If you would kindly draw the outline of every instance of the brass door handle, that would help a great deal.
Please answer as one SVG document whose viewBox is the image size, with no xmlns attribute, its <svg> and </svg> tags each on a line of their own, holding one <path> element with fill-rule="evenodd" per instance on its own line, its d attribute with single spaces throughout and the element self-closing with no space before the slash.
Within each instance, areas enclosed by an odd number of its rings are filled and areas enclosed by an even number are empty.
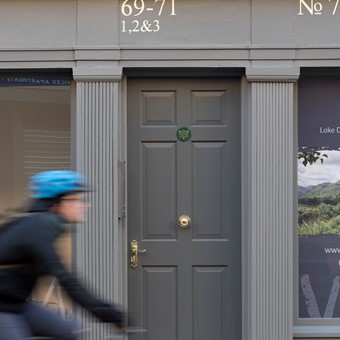
<svg viewBox="0 0 340 340">
<path fill-rule="evenodd" d="M 138 243 L 136 240 L 132 240 L 130 244 L 131 254 L 130 263 L 130 267 L 134 269 L 135 268 L 138 266 L 138 253 L 145 253 L 146 251 L 146 249 L 138 249 Z"/>
</svg>

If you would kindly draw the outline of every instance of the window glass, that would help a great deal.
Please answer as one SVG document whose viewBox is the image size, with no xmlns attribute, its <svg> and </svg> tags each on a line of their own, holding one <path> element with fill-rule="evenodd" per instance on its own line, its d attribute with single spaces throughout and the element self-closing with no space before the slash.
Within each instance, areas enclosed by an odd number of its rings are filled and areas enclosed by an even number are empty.
<svg viewBox="0 0 340 340">
<path fill-rule="evenodd" d="M 299 318 L 311 319 L 322 318 L 340 318 L 340 312 L 339 294 L 340 288 L 340 149 L 340 76 L 303 76 L 299 81 L 298 112 L 298 205 L 298 238 L 299 260 L 298 280 L 299 292 Z"/>
<path fill-rule="evenodd" d="M 70 169 L 70 153 L 70 80 L 66 78 L 42 75 L 17 75 L 0 75 L 0 157 L 1 161 L 0 174 L 0 210 L 16 208 L 27 204 L 28 198 L 27 184 L 30 176 L 41 171 L 55 169 Z M 65 315 L 69 314 L 72 306 L 66 301 L 60 288 L 52 278 L 45 278 L 40 281 L 32 299 L 47 305 L 51 305 Z M 58 242 L 59 253 L 66 265 L 70 267 L 71 253 L 71 238 L 69 234 Z"/>
<path fill-rule="evenodd" d="M 0 209 L 15 207 L 23 203 L 28 198 L 27 183 L 30 176 L 36 172 L 51 169 L 68 169 L 70 165 L 70 87 L 0 87 L 0 157 L 2 166 L 0 168 Z"/>
</svg>

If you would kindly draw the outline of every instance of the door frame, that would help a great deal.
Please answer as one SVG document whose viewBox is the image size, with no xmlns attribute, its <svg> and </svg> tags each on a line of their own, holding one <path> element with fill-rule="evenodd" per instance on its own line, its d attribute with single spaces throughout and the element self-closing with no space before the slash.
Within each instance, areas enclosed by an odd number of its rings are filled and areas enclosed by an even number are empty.
<svg viewBox="0 0 340 340">
<path fill-rule="evenodd" d="M 120 161 L 123 166 L 119 180 L 119 193 L 124 196 L 119 200 L 121 205 L 117 210 L 124 210 L 124 216 L 118 220 L 119 231 L 117 235 L 121 250 L 118 266 L 119 270 L 116 276 L 115 282 L 119 288 L 116 290 L 118 299 L 117 301 L 127 308 L 128 304 L 128 267 L 129 263 L 128 234 L 127 180 L 127 103 L 127 87 L 129 78 L 141 77 L 142 78 L 166 78 L 170 77 L 183 78 L 193 77 L 208 78 L 227 78 L 231 76 L 240 76 L 240 95 L 241 101 L 240 105 L 241 123 L 241 193 L 241 245 L 242 267 L 241 271 L 242 293 L 242 299 L 241 303 L 242 311 L 242 326 L 247 324 L 248 315 L 247 308 L 251 308 L 250 299 L 250 291 L 251 279 L 250 264 L 248 260 L 250 255 L 250 239 L 248 229 L 250 217 L 250 185 L 251 173 L 248 164 L 250 150 L 249 146 L 251 142 L 250 137 L 250 131 L 251 127 L 249 114 L 251 105 L 249 95 L 250 91 L 249 87 L 250 85 L 245 76 L 245 70 L 242 68 L 198 68 L 184 69 L 180 68 L 170 69 L 137 68 L 135 69 L 124 69 L 120 87 L 121 91 L 119 101 L 119 126 L 120 136 L 118 137 L 119 145 L 119 157 Z M 250 327 L 243 327 L 242 339 L 247 339 L 246 329 Z"/>
</svg>

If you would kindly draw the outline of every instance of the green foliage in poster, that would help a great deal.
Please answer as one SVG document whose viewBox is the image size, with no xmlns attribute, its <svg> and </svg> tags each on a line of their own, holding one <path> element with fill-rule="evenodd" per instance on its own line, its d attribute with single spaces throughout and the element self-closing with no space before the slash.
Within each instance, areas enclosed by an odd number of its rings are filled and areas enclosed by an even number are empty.
<svg viewBox="0 0 340 340">
<path fill-rule="evenodd" d="M 298 215 L 299 235 L 307 235 L 330 234 L 340 234 L 340 198 L 339 193 L 334 192 L 335 196 L 299 196 Z M 332 185 L 332 182 L 327 184 Z"/>
<path fill-rule="evenodd" d="M 328 158 L 327 154 L 323 154 L 319 151 L 314 150 L 317 148 L 311 148 L 312 151 L 299 151 L 298 154 L 298 159 L 303 161 L 302 162 L 302 163 L 304 166 L 311 165 L 319 161 L 323 164 L 324 158 Z"/>
<path fill-rule="evenodd" d="M 340 234 L 340 181 L 333 183 L 322 183 L 317 185 L 306 187 L 299 187 L 298 212 L 298 231 L 299 235 L 339 234 Z M 304 166 L 311 165 L 319 161 L 323 165 L 324 159 L 328 157 L 323 148 L 309 147 L 305 149 L 310 151 L 298 151 L 298 158 Z"/>
</svg>

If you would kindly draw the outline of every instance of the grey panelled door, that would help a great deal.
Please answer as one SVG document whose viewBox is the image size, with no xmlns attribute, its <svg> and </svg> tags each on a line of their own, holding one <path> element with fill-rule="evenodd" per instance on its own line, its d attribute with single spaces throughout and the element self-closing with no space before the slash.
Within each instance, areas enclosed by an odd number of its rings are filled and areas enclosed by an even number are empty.
<svg viewBox="0 0 340 340">
<path fill-rule="evenodd" d="M 139 252 L 135 269 L 129 265 L 129 311 L 137 324 L 147 329 L 147 333 L 135 335 L 130 339 L 167 340 L 241 340 L 241 273 L 240 150 L 240 80 L 236 78 L 178 78 L 156 79 L 131 78 L 128 82 L 128 230 L 129 242 L 136 239 L 139 249 L 146 249 L 145 253 Z M 181 137 L 186 138 L 191 131 L 191 139 L 182 141 L 177 138 L 177 131 L 184 127 Z M 183 214 L 192 220 L 183 217 L 181 227 L 178 220 Z"/>
</svg>

